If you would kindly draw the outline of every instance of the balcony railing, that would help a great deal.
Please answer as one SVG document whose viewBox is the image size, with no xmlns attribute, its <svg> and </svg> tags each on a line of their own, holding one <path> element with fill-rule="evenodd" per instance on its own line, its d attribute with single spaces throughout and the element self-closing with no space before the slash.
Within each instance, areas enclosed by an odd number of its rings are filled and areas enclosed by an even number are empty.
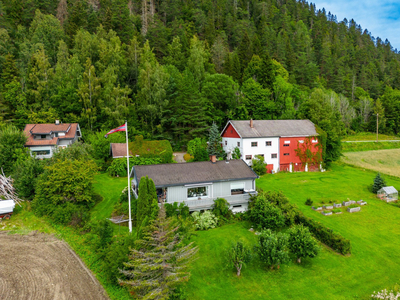
<svg viewBox="0 0 400 300">
<path fill-rule="evenodd" d="M 215 198 L 206 198 L 208 199 L 203 199 L 197 200 L 199 199 L 188 200 L 182 201 L 191 209 L 197 208 L 195 209 L 204 208 L 211 208 L 211 207 L 214 203 Z M 257 192 L 253 191 L 251 191 L 240 194 L 232 195 L 228 196 L 220 197 L 226 199 L 230 205 L 235 205 L 248 202 L 249 198 L 250 200 L 250 195 L 251 195 Z"/>
</svg>

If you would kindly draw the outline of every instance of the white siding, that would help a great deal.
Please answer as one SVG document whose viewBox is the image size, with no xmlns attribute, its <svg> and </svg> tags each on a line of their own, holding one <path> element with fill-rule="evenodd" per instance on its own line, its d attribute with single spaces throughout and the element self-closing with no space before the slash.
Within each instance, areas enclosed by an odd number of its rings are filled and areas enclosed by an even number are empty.
<svg viewBox="0 0 400 300">
<path fill-rule="evenodd" d="M 231 155 L 236 147 L 238 147 L 238 142 L 240 143 L 240 147 L 239 148 L 242 155 L 243 155 L 243 146 L 242 139 L 240 138 L 235 138 L 223 137 L 222 140 L 223 150 L 227 153 L 228 157 L 226 158 L 231 159 Z M 225 145 L 226 144 L 228 145 Z"/>
<path fill-rule="evenodd" d="M 50 150 L 50 154 L 46 155 L 36 155 L 36 158 L 51 158 L 53 154 L 54 150 L 54 146 L 37 146 L 35 147 L 30 147 L 31 154 L 33 157 L 33 153 L 31 152 L 38 151 L 43 151 Z"/>
<path fill-rule="evenodd" d="M 246 155 L 251 155 L 254 159 L 255 155 L 264 154 L 264 159 L 266 164 L 274 164 L 273 169 L 276 173 L 279 168 L 279 137 L 271 137 L 269 138 L 247 138 L 243 139 L 243 153 L 242 151 L 243 158 L 248 165 L 251 165 L 251 160 L 246 160 Z M 270 154 L 277 154 L 277 158 L 272 159 Z M 251 144 L 253 142 L 257 142 L 257 147 L 252 147 Z M 271 146 L 266 146 L 267 141 L 271 141 Z"/>
</svg>

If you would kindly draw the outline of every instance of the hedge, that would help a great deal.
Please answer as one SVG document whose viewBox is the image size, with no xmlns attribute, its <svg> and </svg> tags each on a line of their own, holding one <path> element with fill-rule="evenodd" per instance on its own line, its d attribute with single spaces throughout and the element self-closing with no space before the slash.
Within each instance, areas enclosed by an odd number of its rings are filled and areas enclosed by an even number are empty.
<svg viewBox="0 0 400 300">
<path fill-rule="evenodd" d="M 113 159 L 112 164 L 108 167 L 107 171 L 110 175 L 111 176 L 115 177 L 116 176 L 120 176 L 122 177 L 127 176 L 127 159 L 125 158 L 115 158 L 117 159 Z M 130 168 L 134 166 L 135 165 L 149 165 L 158 164 L 162 163 L 160 158 L 155 158 L 135 157 L 131 157 L 129 160 Z"/>
<path fill-rule="evenodd" d="M 147 141 L 143 140 L 143 136 L 136 136 L 134 142 L 129 142 L 129 150 L 132 155 L 138 155 L 145 158 L 160 158 L 162 163 L 172 163 L 173 159 L 173 152 L 172 147 L 169 141 L 163 140 Z"/>
<path fill-rule="evenodd" d="M 315 237 L 323 243 L 330 247 L 334 250 L 344 255 L 351 254 L 351 245 L 350 240 L 346 239 L 337 233 L 333 232 L 333 230 L 326 227 L 322 224 L 306 216 L 299 212 L 296 218 L 295 222 L 298 224 L 302 224 L 308 227 Z"/>
</svg>

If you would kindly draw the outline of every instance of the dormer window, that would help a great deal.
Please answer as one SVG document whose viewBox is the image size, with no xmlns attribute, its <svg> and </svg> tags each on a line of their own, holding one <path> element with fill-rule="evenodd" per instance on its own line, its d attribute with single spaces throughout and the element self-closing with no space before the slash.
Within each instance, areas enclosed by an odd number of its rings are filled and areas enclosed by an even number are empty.
<svg viewBox="0 0 400 300">
<path fill-rule="evenodd" d="M 55 132 L 55 137 L 58 137 L 58 132 Z"/>
<path fill-rule="evenodd" d="M 41 139 L 46 139 L 46 135 L 41 135 Z"/>
</svg>

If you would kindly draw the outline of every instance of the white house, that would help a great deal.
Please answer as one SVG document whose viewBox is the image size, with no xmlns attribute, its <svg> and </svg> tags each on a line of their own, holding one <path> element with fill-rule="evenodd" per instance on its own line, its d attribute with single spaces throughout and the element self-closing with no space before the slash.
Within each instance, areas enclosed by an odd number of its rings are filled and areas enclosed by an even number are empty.
<svg viewBox="0 0 400 300">
<path fill-rule="evenodd" d="M 198 211 L 211 209 L 215 199 L 220 198 L 226 199 L 230 205 L 230 209 L 234 212 L 245 211 L 248 207 L 248 202 L 251 195 L 256 193 L 255 179 L 258 177 L 250 167 L 242 160 L 233 160 L 229 161 L 219 161 L 215 162 L 207 161 L 200 162 L 134 166 L 131 172 L 132 184 L 132 188 L 137 194 L 139 191 L 141 177 L 147 176 L 153 180 L 157 189 L 159 200 L 163 199 L 165 203 L 182 202 L 189 206 L 190 211 Z"/>
<path fill-rule="evenodd" d="M 230 120 L 226 125 L 221 134 L 223 148 L 230 160 L 235 147 L 238 147 L 245 162 L 250 165 L 255 156 L 259 155 L 263 157 L 269 171 L 278 171 L 290 163 L 298 164 L 300 161 L 295 155 L 294 149 L 298 147 L 298 142 L 302 143 L 305 138 L 316 136 L 317 134 L 314 124 L 308 120 L 250 120 L 238 121 Z"/>
<path fill-rule="evenodd" d="M 80 128 L 78 123 L 60 123 L 57 119 L 54 124 L 27 124 L 24 129 L 24 132 L 27 137 L 27 141 L 24 146 L 30 149 L 31 155 L 36 154 L 36 158 L 51 158 L 54 151 L 58 148 L 65 148 L 67 147 L 76 141 L 82 136 Z"/>
</svg>

